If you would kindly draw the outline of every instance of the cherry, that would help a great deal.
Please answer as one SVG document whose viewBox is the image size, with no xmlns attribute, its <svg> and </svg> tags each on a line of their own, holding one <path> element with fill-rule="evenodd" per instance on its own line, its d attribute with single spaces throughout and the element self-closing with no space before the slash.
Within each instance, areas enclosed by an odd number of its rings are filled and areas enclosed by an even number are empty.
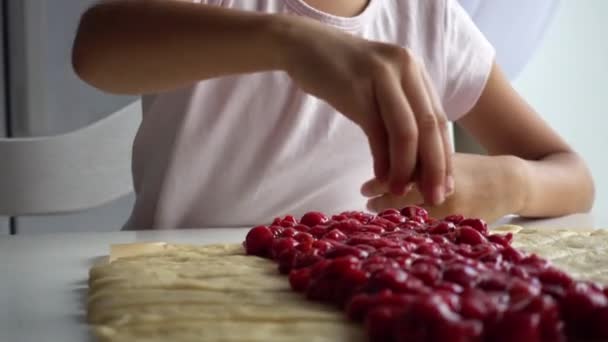
<svg viewBox="0 0 608 342">
<path fill-rule="evenodd" d="M 313 241 L 315 241 L 315 239 L 312 234 L 303 232 L 298 232 L 294 237 L 294 239 L 300 243 L 308 243 L 312 244 Z"/>
<path fill-rule="evenodd" d="M 354 295 L 351 299 L 347 304 L 346 311 L 349 318 L 353 320 L 358 321 L 363 320 L 369 310 L 373 307 L 374 303 L 370 295 L 365 293 Z"/>
<path fill-rule="evenodd" d="M 364 259 L 368 257 L 369 253 L 360 249 L 350 246 L 344 245 L 340 245 L 327 252 L 325 256 L 328 258 L 335 258 L 349 255 L 354 256 L 360 259 Z"/>
<path fill-rule="evenodd" d="M 509 273 L 510 274 L 513 276 L 518 277 L 524 279 L 528 279 L 530 276 L 526 270 L 524 268 L 516 266 L 514 266 L 510 268 Z"/>
<path fill-rule="evenodd" d="M 283 231 L 283 227 L 279 226 L 273 226 L 269 227 L 269 228 L 271 232 L 272 232 L 274 237 L 276 238 L 280 237 Z"/>
<path fill-rule="evenodd" d="M 302 224 L 298 224 L 292 227 L 292 228 L 299 232 L 303 232 L 308 233 L 310 229 L 310 227 Z"/>
<path fill-rule="evenodd" d="M 367 255 L 371 255 L 375 253 L 376 252 L 376 248 L 370 245 L 364 244 L 358 244 L 360 245 L 356 245 L 355 247 L 360 250 L 367 253 Z"/>
<path fill-rule="evenodd" d="M 504 259 L 513 263 L 518 263 L 525 257 L 524 253 L 508 245 L 508 246 L 504 247 L 501 251 L 502 256 Z"/>
<path fill-rule="evenodd" d="M 378 225 L 370 224 L 364 224 L 366 225 L 361 225 L 358 229 L 359 232 L 365 232 L 379 234 L 383 233 L 385 231 L 383 227 Z"/>
<path fill-rule="evenodd" d="M 486 239 L 479 231 L 469 226 L 461 226 L 457 229 L 458 237 L 458 242 L 475 246 L 484 243 Z"/>
<path fill-rule="evenodd" d="M 406 218 L 399 214 L 392 214 L 388 215 L 385 215 L 381 218 L 395 224 L 391 224 L 383 225 L 386 229 L 390 227 L 396 227 L 395 223 L 396 224 L 404 223 L 406 220 Z M 374 220 L 370 223 L 377 224 L 379 223 Z"/>
<path fill-rule="evenodd" d="M 487 291 L 505 291 L 508 286 L 508 277 L 501 273 L 497 272 L 493 274 L 487 274 L 478 282 L 477 287 Z"/>
<path fill-rule="evenodd" d="M 392 231 L 396 228 L 398 223 L 404 222 L 406 220 L 400 214 L 399 216 L 403 221 L 399 220 L 401 219 L 396 219 L 395 218 L 396 222 L 391 219 L 391 215 L 386 215 L 388 216 L 380 216 L 376 217 L 371 220 L 370 220 L 368 224 L 382 227 L 383 229 Z"/>
<path fill-rule="evenodd" d="M 461 296 L 461 307 L 460 312 L 464 317 L 473 319 L 484 320 L 496 315 L 499 309 L 495 302 L 483 291 L 476 289 L 465 289 Z"/>
<path fill-rule="evenodd" d="M 443 236 L 439 235 L 435 235 L 430 237 L 433 242 L 439 245 L 444 245 L 450 243 L 450 241 Z"/>
<path fill-rule="evenodd" d="M 445 234 L 455 230 L 455 226 L 452 222 L 446 221 L 441 221 L 436 223 L 429 227 L 429 233 L 432 234 Z"/>
<path fill-rule="evenodd" d="M 441 295 L 434 293 L 432 294 L 418 296 L 417 300 L 413 302 L 410 311 L 410 315 L 415 315 L 418 319 L 422 318 L 427 322 L 439 321 L 440 322 L 449 322 L 447 321 L 456 322 L 461 320 L 458 314 L 451 310 L 449 305 Z"/>
<path fill-rule="evenodd" d="M 302 252 L 295 249 L 287 249 L 280 253 L 277 259 L 279 266 L 279 272 L 283 274 L 288 274 L 294 266 L 295 262 L 298 257 Z"/>
<path fill-rule="evenodd" d="M 608 340 L 608 307 L 605 306 L 597 310 L 594 321 L 594 325 L 595 329 L 594 334 L 598 339 L 604 340 Z"/>
<path fill-rule="evenodd" d="M 288 237 L 292 238 L 296 236 L 295 235 L 299 233 L 298 231 L 293 228 L 289 227 L 287 228 L 285 228 L 281 234 L 281 237 Z"/>
<path fill-rule="evenodd" d="M 402 215 L 410 219 L 422 219 L 424 223 L 428 218 L 428 213 L 425 209 L 415 206 L 409 206 L 404 208 L 400 211 L 401 215 Z"/>
<path fill-rule="evenodd" d="M 425 284 L 429 285 L 433 285 L 438 282 L 441 276 L 441 273 L 438 267 L 428 263 L 420 262 L 412 265 L 410 270 L 411 274 L 422 280 Z"/>
<path fill-rule="evenodd" d="M 511 232 L 505 235 L 496 234 L 492 234 L 486 237 L 489 241 L 504 247 L 509 246 L 511 242 L 512 236 Z"/>
<path fill-rule="evenodd" d="M 332 229 L 332 230 L 326 233 L 323 237 L 323 239 L 330 240 L 339 241 L 343 241 L 349 238 L 348 237 L 348 236 L 338 229 Z"/>
<path fill-rule="evenodd" d="M 307 226 L 312 227 L 316 226 L 314 225 L 322 224 L 328 221 L 328 219 L 326 215 L 320 212 L 308 212 L 300 219 L 300 223 Z"/>
<path fill-rule="evenodd" d="M 324 254 L 317 249 L 313 248 L 306 250 L 304 250 L 297 248 L 303 245 L 302 243 L 296 247 L 302 254 L 297 257 L 295 263 L 294 267 L 297 268 L 305 267 L 313 265 L 322 260 L 324 260 L 323 255 Z"/>
<path fill-rule="evenodd" d="M 521 260 L 520 265 L 529 266 L 527 269 L 529 272 L 532 271 L 540 272 L 543 269 L 549 266 L 549 262 L 548 261 L 541 258 L 537 255 L 536 254 L 532 254 L 525 257 Z"/>
<path fill-rule="evenodd" d="M 333 248 L 333 244 L 331 242 L 324 240 L 316 240 L 312 243 L 312 247 L 318 250 L 321 254 L 325 254 L 328 251 Z"/>
<path fill-rule="evenodd" d="M 361 269 L 361 261 L 357 258 L 351 255 L 334 258 L 327 268 L 325 272 L 340 274 L 344 274 L 348 271 L 354 269 Z"/>
<path fill-rule="evenodd" d="M 291 238 L 278 238 L 272 242 L 271 250 L 271 254 L 274 259 L 275 259 L 284 251 L 290 249 L 294 249 L 298 244 L 298 243 L 295 239 Z"/>
<path fill-rule="evenodd" d="M 433 243 L 431 239 L 421 235 L 411 235 L 404 238 L 406 239 L 403 240 L 417 244 L 429 243 Z"/>
<path fill-rule="evenodd" d="M 438 322 L 436 328 L 431 331 L 433 341 L 467 342 L 479 340 L 483 330 L 482 323 L 474 320 L 457 320 L 455 321 L 446 321 Z"/>
<path fill-rule="evenodd" d="M 454 224 L 458 224 L 464 220 L 465 219 L 463 215 L 449 215 L 444 218 L 443 221 L 450 222 Z"/>
<path fill-rule="evenodd" d="M 263 257 L 269 255 L 270 248 L 273 242 L 274 236 L 273 232 L 266 226 L 258 226 L 251 229 L 248 233 L 246 237 L 245 246 L 247 254 L 259 256 Z"/>
<path fill-rule="evenodd" d="M 297 250 L 301 252 L 306 253 L 312 250 L 313 249 L 311 241 L 305 241 L 298 243 L 298 245 L 294 248 Z"/>
<path fill-rule="evenodd" d="M 479 275 L 478 271 L 471 267 L 472 266 L 456 264 L 448 267 L 443 274 L 443 279 L 446 281 L 452 282 L 462 286 L 466 288 L 474 286 Z"/>
<path fill-rule="evenodd" d="M 283 227 L 291 227 L 296 225 L 297 224 L 297 220 L 291 215 L 286 215 L 285 218 L 280 221 L 279 225 Z"/>
<path fill-rule="evenodd" d="M 331 218 L 332 221 L 337 221 L 335 222 L 343 221 L 348 219 L 348 216 L 341 214 L 337 215 L 333 215 Z"/>
<path fill-rule="evenodd" d="M 306 290 L 306 297 L 311 300 L 327 301 L 331 300 L 333 289 L 333 282 L 326 280 L 324 275 L 321 274 L 318 278 L 311 278 L 311 279 Z"/>
<path fill-rule="evenodd" d="M 441 254 L 442 250 L 441 249 L 437 244 L 433 243 L 422 243 L 415 249 L 415 253 L 428 256 L 437 257 Z"/>
<path fill-rule="evenodd" d="M 390 209 L 386 209 L 380 212 L 380 213 L 377 215 L 381 217 L 391 215 L 396 215 L 401 216 L 401 214 L 399 210 L 392 208 L 388 208 Z"/>
<path fill-rule="evenodd" d="M 373 240 L 376 240 L 380 238 L 380 235 L 378 234 L 366 232 L 362 232 L 360 233 L 355 233 L 347 240 L 347 244 L 351 245 L 368 244 L 373 243 Z"/>
<path fill-rule="evenodd" d="M 346 220 L 337 222 L 329 226 L 328 229 L 330 231 L 334 229 L 337 229 L 344 233 L 348 235 L 349 234 L 358 231 L 359 227 L 362 226 L 360 222 L 354 219 L 350 218 Z"/>
<path fill-rule="evenodd" d="M 389 239 L 385 238 L 377 238 L 379 239 L 374 239 L 367 241 L 367 244 L 374 247 L 374 248 L 379 249 L 387 247 L 397 247 L 400 245 L 399 244 Z"/>
<path fill-rule="evenodd" d="M 311 230 L 307 231 L 316 238 L 320 238 L 325 235 L 328 231 L 326 226 L 320 225 L 316 225 L 313 227 L 309 229 Z"/>
<path fill-rule="evenodd" d="M 441 282 L 435 285 L 435 289 L 438 291 L 444 291 L 456 294 L 460 294 L 464 291 L 463 287 L 457 284 L 449 282 Z"/>
<path fill-rule="evenodd" d="M 515 278 L 510 280 L 510 282 L 508 285 L 509 296 L 510 296 L 512 302 L 516 302 L 539 296 L 541 292 L 540 284 L 531 281 L 527 281 L 522 279 Z"/>
<path fill-rule="evenodd" d="M 391 258 L 395 258 L 399 256 L 408 256 L 411 254 L 403 247 L 382 247 L 377 250 L 376 255 L 379 255 Z"/>
<path fill-rule="evenodd" d="M 564 318 L 566 319 L 567 329 L 569 324 L 573 324 L 575 326 L 586 326 L 592 318 L 596 310 L 608 306 L 608 300 L 603 293 L 592 289 L 588 284 L 582 283 L 578 283 L 567 290 L 564 297 L 561 302 Z"/>
<path fill-rule="evenodd" d="M 366 283 L 369 277 L 368 273 L 358 268 L 349 268 L 340 273 L 338 278 L 334 285 L 334 289 L 332 297 L 334 303 L 340 307 L 344 307 L 350 297 L 362 286 Z"/>
<path fill-rule="evenodd" d="M 467 219 L 462 220 L 457 224 L 460 226 L 468 226 L 476 230 L 480 233 L 486 236 L 488 232 L 488 228 L 486 222 L 481 219 L 473 218 L 469 218 Z"/>
<path fill-rule="evenodd" d="M 539 314 L 515 313 L 507 312 L 495 325 L 490 333 L 490 340 L 500 342 L 522 341 L 531 342 L 541 342 L 540 329 L 539 329 L 541 318 Z"/>
<path fill-rule="evenodd" d="M 347 211 L 340 214 L 346 216 L 350 219 L 353 219 L 357 221 L 361 224 L 366 224 L 375 217 L 372 215 L 367 213 L 355 211 Z"/>
<path fill-rule="evenodd" d="M 307 288 L 310 281 L 311 273 L 311 268 L 300 268 L 302 269 L 292 270 L 289 274 L 289 281 L 292 289 L 298 292 L 304 292 Z"/>
<path fill-rule="evenodd" d="M 405 283 L 408 278 L 408 274 L 404 271 L 400 269 L 391 268 L 393 269 L 384 269 L 377 272 L 372 275 L 370 281 L 369 285 L 370 289 L 374 292 L 379 291 L 385 289 L 389 289 L 393 291 L 402 291 L 405 287 Z"/>
<path fill-rule="evenodd" d="M 316 278 L 325 273 L 327 269 L 332 263 L 334 261 L 327 259 L 322 259 L 315 264 L 310 267 L 311 269 L 311 276 L 312 278 Z"/>
<path fill-rule="evenodd" d="M 399 316 L 405 310 L 392 306 L 382 306 L 372 309 L 367 315 L 365 321 L 365 326 L 368 333 L 369 340 L 372 342 L 378 342 L 393 341 L 393 331 L 398 324 L 397 321 Z"/>
<path fill-rule="evenodd" d="M 538 275 L 540 281 L 546 284 L 558 285 L 564 288 L 570 287 L 574 282 L 572 278 L 565 273 L 555 268 L 551 267 L 542 270 Z"/>
</svg>

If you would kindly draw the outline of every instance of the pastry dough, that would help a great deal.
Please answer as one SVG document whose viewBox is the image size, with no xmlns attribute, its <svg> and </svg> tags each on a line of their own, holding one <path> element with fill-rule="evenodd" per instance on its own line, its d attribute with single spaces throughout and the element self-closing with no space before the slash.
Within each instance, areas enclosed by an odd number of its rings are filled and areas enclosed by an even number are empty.
<svg viewBox="0 0 608 342">
<path fill-rule="evenodd" d="M 109 263 L 97 265 L 90 270 L 88 306 L 88 318 L 101 342 L 138 341 L 207 341 L 212 342 L 251 341 L 321 342 L 326 341 L 366 341 L 363 327 L 348 321 L 341 310 L 324 304 L 307 301 L 302 295 L 291 291 L 287 277 L 278 274 L 276 265 L 273 261 L 245 255 L 242 246 L 237 244 L 202 246 L 177 245 L 157 243 L 112 246 Z M 608 284 L 608 230 L 589 231 L 524 229 L 516 226 L 505 226 L 495 229 L 499 232 L 515 232 L 514 246 L 542 256 L 578 278 Z"/>
</svg>

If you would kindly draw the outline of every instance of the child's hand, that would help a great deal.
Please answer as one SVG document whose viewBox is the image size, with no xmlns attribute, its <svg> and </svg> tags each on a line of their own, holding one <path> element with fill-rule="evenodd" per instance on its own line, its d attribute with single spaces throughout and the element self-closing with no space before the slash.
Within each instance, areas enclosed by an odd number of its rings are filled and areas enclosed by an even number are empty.
<svg viewBox="0 0 608 342">
<path fill-rule="evenodd" d="M 414 170 L 419 170 L 422 177 L 416 181 L 426 203 L 441 204 L 444 200 L 446 186 L 453 182 L 451 175 L 451 147 L 446 116 L 426 72 L 410 51 L 397 46 L 361 39 L 307 19 L 289 17 L 289 22 L 285 25 L 288 39 L 284 43 L 284 68 L 297 84 L 309 93 L 326 101 L 361 127 L 368 137 L 373 157 L 376 178 L 387 182 L 390 192 L 397 195 L 403 193 L 407 184 L 413 181 Z"/>
<path fill-rule="evenodd" d="M 463 154 L 456 154 L 454 158 L 454 176 L 456 181 L 454 190 L 441 205 L 429 205 L 423 199 L 419 191 L 414 186 L 409 192 L 402 196 L 398 196 L 388 193 L 388 188 L 386 184 L 377 180 L 370 180 L 362 186 L 362 194 L 371 198 L 368 202 L 368 208 L 373 211 L 380 211 L 387 208 L 399 208 L 411 205 L 420 205 L 428 210 L 431 215 L 438 218 L 454 214 L 461 214 L 468 217 L 479 217 L 491 222 L 505 215 L 515 213 L 522 208 L 525 196 L 517 176 L 517 163 L 513 163 L 513 157 L 493 157 Z"/>
</svg>

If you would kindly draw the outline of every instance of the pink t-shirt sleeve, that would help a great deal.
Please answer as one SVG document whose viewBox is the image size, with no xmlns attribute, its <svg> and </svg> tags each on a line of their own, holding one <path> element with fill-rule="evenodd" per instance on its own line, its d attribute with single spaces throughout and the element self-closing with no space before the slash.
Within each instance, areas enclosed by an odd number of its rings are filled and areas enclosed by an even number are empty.
<svg viewBox="0 0 608 342">
<path fill-rule="evenodd" d="M 493 65 L 495 57 L 495 51 L 493 47 L 473 22 L 469 16 L 456 0 L 446 0 L 444 38 L 444 47 L 445 79 L 443 97 L 443 105 L 449 119 L 455 121 L 469 112 L 477 102 L 484 89 Z"/>
</svg>

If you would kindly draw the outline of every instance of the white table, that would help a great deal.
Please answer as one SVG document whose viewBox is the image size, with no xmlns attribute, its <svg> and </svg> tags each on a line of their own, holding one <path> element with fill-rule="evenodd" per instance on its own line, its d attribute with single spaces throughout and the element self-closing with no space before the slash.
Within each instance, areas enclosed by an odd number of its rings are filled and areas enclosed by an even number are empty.
<svg viewBox="0 0 608 342">
<path fill-rule="evenodd" d="M 163 241 L 181 243 L 193 243 L 240 242 L 244 239 L 247 229 L 212 229 L 169 231 L 52 234 L 31 236 L 0 237 L 0 342 L 79 342 L 92 340 L 86 325 L 83 303 L 86 296 L 86 283 L 88 276 L 88 270 L 97 258 L 108 255 L 110 244 L 151 241 Z M 500 223 L 514 223 L 526 226 L 608 228 L 608 217 L 597 218 L 591 215 L 575 215 L 567 217 L 547 220 L 525 221 L 508 218 Z"/>
</svg>

